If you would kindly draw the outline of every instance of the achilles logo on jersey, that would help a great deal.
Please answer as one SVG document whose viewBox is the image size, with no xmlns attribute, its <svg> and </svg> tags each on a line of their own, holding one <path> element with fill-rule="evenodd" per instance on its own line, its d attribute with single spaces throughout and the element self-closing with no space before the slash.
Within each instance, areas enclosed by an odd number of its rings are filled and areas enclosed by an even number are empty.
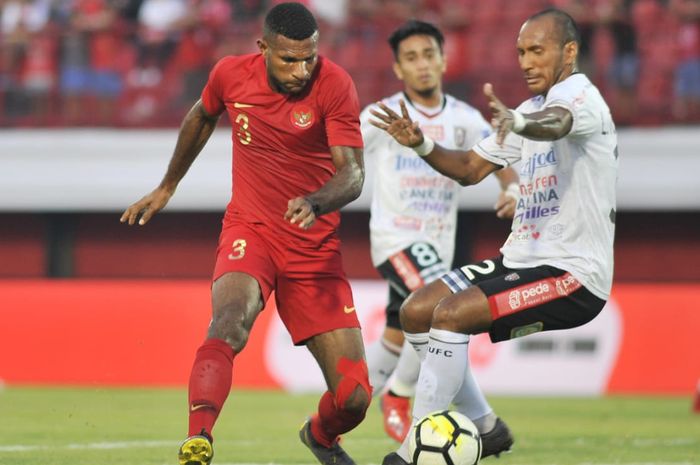
<svg viewBox="0 0 700 465">
<path fill-rule="evenodd" d="M 312 126 L 315 120 L 314 115 L 313 109 L 306 105 L 296 105 L 292 110 L 290 114 L 290 120 L 293 125 L 298 128 L 302 129 L 306 129 Z"/>
</svg>

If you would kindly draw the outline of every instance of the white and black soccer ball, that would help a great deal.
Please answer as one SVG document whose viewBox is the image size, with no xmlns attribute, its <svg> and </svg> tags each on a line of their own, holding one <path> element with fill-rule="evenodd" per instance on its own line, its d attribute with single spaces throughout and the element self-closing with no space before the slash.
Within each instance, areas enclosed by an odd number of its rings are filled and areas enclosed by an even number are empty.
<svg viewBox="0 0 700 465">
<path fill-rule="evenodd" d="M 482 450 L 481 439 L 477 428 L 467 416 L 455 411 L 445 410 L 431 413 L 419 420 L 412 431 L 409 440 L 409 454 L 413 465 L 475 465 L 479 462 Z"/>
</svg>

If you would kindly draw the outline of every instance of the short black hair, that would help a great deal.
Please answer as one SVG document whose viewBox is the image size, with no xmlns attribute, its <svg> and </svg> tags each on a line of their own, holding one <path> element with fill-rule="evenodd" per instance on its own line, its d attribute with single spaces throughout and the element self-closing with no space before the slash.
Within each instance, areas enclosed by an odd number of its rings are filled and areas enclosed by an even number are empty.
<svg viewBox="0 0 700 465">
<path fill-rule="evenodd" d="M 581 43 L 580 32 L 575 20 L 567 13 L 561 10 L 554 8 L 548 8 L 529 17 L 527 21 L 538 19 L 542 17 L 551 16 L 553 17 L 557 31 L 559 35 L 562 46 L 569 42 L 576 42 L 580 47 Z"/>
<path fill-rule="evenodd" d="M 304 40 L 312 36 L 318 29 L 317 23 L 313 15 L 303 4 L 294 2 L 289 2 L 285 3 L 281 3 L 270 9 L 265 18 L 263 31 L 265 38 L 278 34 L 293 40 Z"/>
<path fill-rule="evenodd" d="M 394 54 L 395 59 L 398 59 L 399 46 L 401 42 L 409 37 L 416 35 L 427 35 L 433 37 L 438 44 L 441 54 L 443 50 L 444 37 L 440 30 L 435 26 L 433 24 L 417 20 L 409 20 L 393 32 L 390 36 L 388 40 Z"/>
</svg>

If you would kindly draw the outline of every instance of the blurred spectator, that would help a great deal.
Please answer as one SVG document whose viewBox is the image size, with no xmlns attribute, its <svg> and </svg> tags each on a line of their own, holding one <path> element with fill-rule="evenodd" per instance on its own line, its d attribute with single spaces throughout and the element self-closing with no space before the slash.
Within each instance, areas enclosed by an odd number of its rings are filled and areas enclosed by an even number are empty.
<svg viewBox="0 0 700 465">
<path fill-rule="evenodd" d="M 268 11 L 271 5 L 269 0 L 230 0 L 233 10 L 233 19 L 238 24 L 253 23 L 258 26 L 262 20 L 265 12 Z"/>
<path fill-rule="evenodd" d="M 588 76 L 594 82 L 597 80 L 595 62 L 593 58 L 593 47 L 595 28 L 597 20 L 594 2 L 587 0 L 557 0 L 553 2 L 555 6 L 567 12 L 573 17 L 577 24 L 579 29 L 581 41 L 578 57 L 578 67 L 580 71 Z"/>
<path fill-rule="evenodd" d="M 636 102 L 637 83 L 639 72 L 639 59 L 637 47 L 637 35 L 632 22 L 631 9 L 634 0 L 606 0 L 598 5 L 596 12 L 600 27 L 609 30 L 613 43 L 613 56 L 606 73 L 606 77 L 611 93 L 611 103 L 616 123 L 621 124 L 629 124 L 637 113 Z"/>
<path fill-rule="evenodd" d="M 313 10 L 316 16 L 320 21 L 325 22 L 337 27 L 342 25 L 347 21 L 348 9 L 348 0 L 310 0 L 308 7 Z"/>
<path fill-rule="evenodd" d="M 435 0 L 426 4 L 427 10 L 423 19 L 442 25 L 441 29 L 445 38 L 443 54 L 448 67 L 443 77 L 444 85 L 444 91 L 462 100 L 466 100 L 472 91 L 469 80 L 471 58 L 469 54 L 470 43 L 469 30 L 471 20 L 469 0 L 449 0 L 439 1 Z"/>
<path fill-rule="evenodd" d="M 2 68 L 3 72 L 2 85 L 7 97 L 5 102 L 7 113 L 12 116 L 22 116 L 29 113 L 38 119 L 41 124 L 46 124 L 50 109 L 49 95 L 55 85 L 56 67 L 56 51 L 50 29 L 51 0 L 4 0 L 0 14 L 2 53 Z"/>
<path fill-rule="evenodd" d="M 189 12 L 183 23 L 183 31 L 182 36 L 175 59 L 179 71 L 182 75 L 183 82 L 180 103 L 185 105 L 197 100 L 206 82 L 212 64 L 216 59 L 215 53 L 218 45 L 224 37 L 227 27 L 231 24 L 232 12 L 231 4 L 225 0 L 189 0 Z"/>
<path fill-rule="evenodd" d="M 161 126 L 176 125 L 200 91 L 214 62 L 224 55 L 257 52 L 256 39 L 261 35 L 262 17 L 270 5 L 284 0 L 0 0 L 0 125 L 116 125 Z M 316 13 L 324 40 L 319 52 L 342 65 L 353 76 L 363 105 L 397 90 L 391 66 L 391 50 L 385 46 L 388 33 L 411 16 L 439 24 L 447 36 L 445 86 L 451 93 L 485 107 L 480 88 L 486 80 L 492 81 L 505 100 L 518 101 L 528 96 L 525 86 L 506 77 L 517 71 L 514 46 L 518 28 L 528 16 L 551 4 L 570 12 L 581 28 L 580 66 L 611 101 L 616 120 L 623 124 L 664 124 L 674 119 L 680 122 L 700 121 L 700 0 L 417 0 L 304 0 Z"/>
<path fill-rule="evenodd" d="M 61 87 L 64 115 L 68 124 L 107 124 L 114 123 L 116 119 L 116 105 L 123 89 L 122 71 L 119 67 L 126 55 L 119 25 L 119 16 L 115 6 L 108 0 L 74 0 L 61 2 L 65 11 L 60 11 L 58 16 L 67 27 L 62 27 L 61 56 Z"/>
<path fill-rule="evenodd" d="M 130 83 L 135 86 L 154 87 L 160 84 L 163 72 L 171 57 L 181 37 L 181 33 L 187 21 L 188 7 L 186 0 L 143 0 L 140 6 L 138 14 L 138 67 L 131 72 L 129 76 Z"/>
<path fill-rule="evenodd" d="M 671 11 L 681 22 L 677 35 L 679 58 L 675 72 L 675 81 L 674 85 L 675 95 L 673 110 L 674 117 L 678 120 L 700 121 L 700 0 L 671 0 L 669 6 Z"/>
</svg>

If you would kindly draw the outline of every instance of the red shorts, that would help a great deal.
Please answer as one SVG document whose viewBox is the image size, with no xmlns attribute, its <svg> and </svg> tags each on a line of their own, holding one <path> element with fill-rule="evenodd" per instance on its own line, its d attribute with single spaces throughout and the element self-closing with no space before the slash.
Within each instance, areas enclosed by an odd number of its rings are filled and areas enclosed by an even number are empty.
<svg viewBox="0 0 700 465">
<path fill-rule="evenodd" d="M 298 245 L 260 223 L 249 223 L 233 220 L 225 223 L 220 236 L 213 278 L 214 281 L 228 272 L 243 272 L 255 278 L 259 284 L 263 301 L 267 301 L 273 289 L 278 312 L 295 344 L 300 345 L 312 336 L 342 328 L 360 328 L 354 305 L 350 286 L 343 269 L 338 239 L 333 238 L 314 248 L 308 245 Z"/>
</svg>

